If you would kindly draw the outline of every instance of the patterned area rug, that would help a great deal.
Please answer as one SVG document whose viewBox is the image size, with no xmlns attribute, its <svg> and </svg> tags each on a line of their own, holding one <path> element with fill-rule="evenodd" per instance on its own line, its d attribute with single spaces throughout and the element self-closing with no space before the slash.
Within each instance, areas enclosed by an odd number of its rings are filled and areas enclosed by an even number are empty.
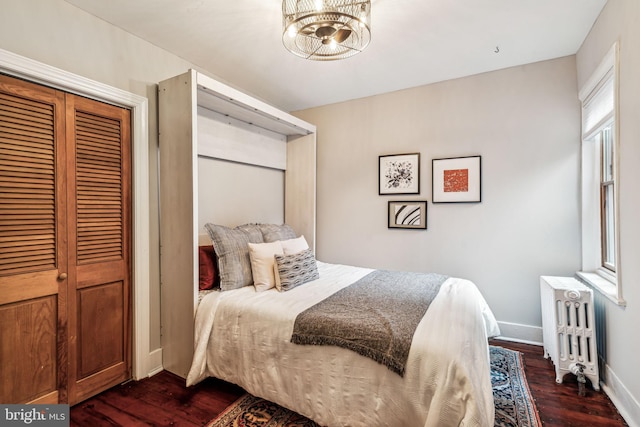
<svg viewBox="0 0 640 427">
<path fill-rule="evenodd" d="M 522 360 L 522 353 L 496 346 L 490 346 L 491 379 L 493 391 L 495 410 L 495 427 L 542 427 L 527 381 Z"/>
<path fill-rule="evenodd" d="M 541 427 L 541 423 L 525 377 L 521 353 L 495 346 L 490 346 L 491 368 L 491 377 L 496 411 L 495 420 L 495 427 Z M 298 414 L 266 400 L 251 395 L 246 393 L 206 426 L 209 427 L 319 427 L 316 423 Z"/>
</svg>

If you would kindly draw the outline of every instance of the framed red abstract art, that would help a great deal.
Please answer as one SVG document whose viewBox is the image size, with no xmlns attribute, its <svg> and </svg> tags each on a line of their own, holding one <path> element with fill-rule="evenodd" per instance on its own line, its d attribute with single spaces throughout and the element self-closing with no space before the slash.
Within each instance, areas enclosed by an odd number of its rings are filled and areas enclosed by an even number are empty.
<svg viewBox="0 0 640 427">
<path fill-rule="evenodd" d="M 481 202 L 481 156 L 462 157 L 437 159 L 432 159 L 432 203 L 474 203 Z"/>
</svg>

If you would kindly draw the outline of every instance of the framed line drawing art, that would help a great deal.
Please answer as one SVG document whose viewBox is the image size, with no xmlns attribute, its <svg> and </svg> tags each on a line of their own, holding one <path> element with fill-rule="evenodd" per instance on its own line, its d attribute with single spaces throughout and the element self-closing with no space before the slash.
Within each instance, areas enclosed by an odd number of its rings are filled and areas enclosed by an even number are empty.
<svg viewBox="0 0 640 427">
<path fill-rule="evenodd" d="M 379 195 L 396 194 L 419 194 L 420 190 L 420 153 L 411 153 L 409 154 L 383 155 L 379 156 Z"/>
<path fill-rule="evenodd" d="M 462 157 L 437 159 L 432 159 L 432 203 L 476 203 L 481 202 L 481 156 Z"/>
<path fill-rule="evenodd" d="M 409 229 L 427 229 L 427 200 L 420 200 L 416 201 L 388 201 L 388 228 Z"/>
</svg>

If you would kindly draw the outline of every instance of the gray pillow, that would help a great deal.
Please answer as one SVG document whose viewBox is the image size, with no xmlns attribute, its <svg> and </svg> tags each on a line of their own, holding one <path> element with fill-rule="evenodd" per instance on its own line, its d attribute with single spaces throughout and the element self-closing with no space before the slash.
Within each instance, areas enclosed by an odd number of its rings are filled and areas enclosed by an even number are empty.
<svg viewBox="0 0 640 427">
<path fill-rule="evenodd" d="M 224 226 L 208 223 L 204 226 L 212 240 L 217 262 L 221 291 L 236 289 L 253 284 L 253 280 L 250 260 L 248 243 L 263 243 L 262 233 L 256 224 L 246 224 L 232 229 Z"/>
<path fill-rule="evenodd" d="M 298 237 L 293 229 L 293 228 L 286 224 L 281 225 L 275 224 L 257 224 L 261 231 L 265 243 L 269 243 L 277 241 L 286 240 L 292 239 Z"/>
<path fill-rule="evenodd" d="M 310 248 L 292 255 L 275 255 L 276 267 L 279 276 L 276 280 L 276 288 L 280 291 L 287 291 L 308 282 L 319 278 L 319 274 L 317 268 L 317 264 L 313 253 Z"/>
</svg>

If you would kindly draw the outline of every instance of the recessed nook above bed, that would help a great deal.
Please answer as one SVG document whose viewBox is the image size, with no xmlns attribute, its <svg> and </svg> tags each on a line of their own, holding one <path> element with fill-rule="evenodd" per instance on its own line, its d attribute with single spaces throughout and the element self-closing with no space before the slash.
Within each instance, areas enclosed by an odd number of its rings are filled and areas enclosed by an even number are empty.
<svg viewBox="0 0 640 427">
<path fill-rule="evenodd" d="M 209 222 L 233 227 L 248 222 L 290 224 L 299 235 L 304 235 L 311 249 L 315 249 L 316 175 L 316 130 L 315 126 L 193 70 L 160 82 L 158 98 L 160 155 L 161 325 L 164 369 L 186 378 L 193 351 L 193 333 L 195 309 L 198 302 L 199 274 L 199 236 L 205 234 L 204 225 Z"/>
</svg>

